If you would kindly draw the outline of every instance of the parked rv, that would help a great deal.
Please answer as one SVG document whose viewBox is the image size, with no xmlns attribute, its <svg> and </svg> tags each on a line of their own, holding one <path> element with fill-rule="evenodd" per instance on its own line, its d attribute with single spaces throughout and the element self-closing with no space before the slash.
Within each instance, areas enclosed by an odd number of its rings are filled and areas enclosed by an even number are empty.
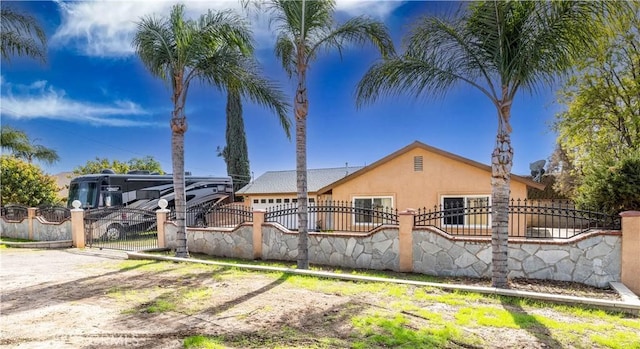
<svg viewBox="0 0 640 349">
<path fill-rule="evenodd" d="M 127 174 L 116 174 L 110 170 L 106 170 L 99 174 L 82 175 L 71 180 L 67 206 L 72 208 L 72 203 L 76 200 L 81 201 L 81 207 L 88 211 L 85 215 L 94 221 L 91 226 L 93 238 L 100 237 L 111 240 L 133 234 L 151 230 L 156 228 L 155 215 L 148 212 L 159 208 L 158 203 L 160 199 L 164 199 L 169 203 L 168 208 L 172 210 L 175 205 L 175 195 L 172 175 L 151 174 L 143 171 L 133 171 Z M 231 177 L 207 177 L 185 176 L 185 191 L 187 207 L 196 207 L 233 202 L 233 185 Z"/>
</svg>

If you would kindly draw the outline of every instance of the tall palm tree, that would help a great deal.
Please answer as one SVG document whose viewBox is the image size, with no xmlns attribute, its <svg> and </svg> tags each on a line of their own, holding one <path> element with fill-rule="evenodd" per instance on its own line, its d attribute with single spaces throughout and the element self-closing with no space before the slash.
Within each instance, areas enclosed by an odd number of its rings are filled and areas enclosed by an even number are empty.
<svg viewBox="0 0 640 349">
<path fill-rule="evenodd" d="M 35 160 L 41 161 L 52 164 L 58 161 L 59 157 L 57 153 L 54 149 L 48 148 L 42 145 L 36 144 L 31 140 L 25 132 L 6 125 L 0 129 L 0 146 L 11 152 L 15 157 L 26 160 L 31 163 Z"/>
<path fill-rule="evenodd" d="M 186 208 L 184 174 L 184 136 L 187 130 L 187 118 L 185 114 L 185 106 L 188 89 L 193 80 L 197 79 L 223 90 L 230 80 L 243 82 L 238 87 L 242 95 L 276 112 L 280 117 L 281 122 L 285 122 L 288 107 L 283 94 L 275 85 L 262 77 L 257 65 L 246 50 L 252 48 L 250 31 L 240 17 L 230 11 L 218 12 L 209 11 L 195 20 L 184 19 L 184 5 L 174 5 L 168 18 L 151 16 L 140 19 L 133 43 L 139 57 L 152 74 L 168 82 L 172 90 L 171 100 L 174 106 L 170 123 L 172 134 L 172 163 L 175 197 L 176 222 L 178 226 L 176 257 L 188 257 L 186 238 Z"/>
<path fill-rule="evenodd" d="M 3 4 L 0 10 L 0 50 L 1 58 L 9 61 L 12 55 L 26 56 L 46 62 L 46 37 L 44 31 L 35 18 L 27 14 L 19 13 L 14 9 Z"/>
<path fill-rule="evenodd" d="M 372 101 L 383 95 L 395 95 L 407 93 L 417 96 L 428 93 L 440 97 L 455 86 L 462 84 L 472 86 L 489 98 L 496 108 L 498 125 L 495 148 L 491 156 L 492 174 L 492 282 L 495 287 L 507 288 L 508 284 L 508 203 L 510 192 L 510 176 L 513 154 L 510 137 L 512 131 L 511 122 L 511 109 L 516 94 L 520 89 L 534 93 L 541 85 L 552 87 L 557 78 L 566 73 L 588 48 L 592 39 L 596 34 L 601 2 L 556 1 L 489 1 L 463 4 L 457 15 L 445 19 L 430 17 L 420 19 L 406 38 L 407 47 L 403 54 L 380 62 L 371 67 L 357 86 L 358 105 Z"/>
<path fill-rule="evenodd" d="M 272 23 L 276 24 L 277 35 L 275 51 L 289 77 L 296 73 L 297 85 L 294 101 L 294 111 L 296 127 L 296 162 L 297 184 L 298 226 L 299 239 L 297 265 L 301 269 L 307 269 L 309 264 L 308 257 L 308 210 L 306 136 L 306 122 L 309 102 L 307 97 L 306 74 L 310 64 L 320 52 L 332 49 L 342 52 L 349 44 L 363 45 L 367 43 L 373 44 L 384 57 L 394 53 L 393 43 L 384 24 L 363 16 L 352 18 L 339 26 L 334 20 L 335 4 L 333 0 L 306 1 L 302 0 L 271 0 L 266 2 L 266 6 L 272 16 Z"/>
</svg>

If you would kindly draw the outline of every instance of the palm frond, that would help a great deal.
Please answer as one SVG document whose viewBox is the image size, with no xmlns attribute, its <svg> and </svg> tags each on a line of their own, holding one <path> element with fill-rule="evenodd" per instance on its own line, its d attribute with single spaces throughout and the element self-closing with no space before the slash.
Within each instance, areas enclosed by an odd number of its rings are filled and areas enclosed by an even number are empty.
<svg viewBox="0 0 640 349">
<path fill-rule="evenodd" d="M 44 31 L 35 18 L 29 15 L 20 13 L 10 7 L 3 6 L 0 10 L 0 53 L 2 58 L 10 61 L 11 55 L 23 55 L 41 60 L 42 62 L 46 62 L 46 49 L 47 39 Z"/>
<path fill-rule="evenodd" d="M 286 102 L 286 96 L 277 84 L 263 77 L 262 73 L 257 63 L 253 59 L 242 54 L 232 48 L 223 47 L 212 52 L 207 61 L 202 63 L 197 69 L 203 72 L 202 78 L 207 82 L 217 87 L 221 90 L 236 90 L 241 92 L 242 96 L 276 113 L 283 128 L 288 138 L 290 138 L 290 129 L 291 123 L 287 115 L 289 111 L 290 104 Z"/>
<path fill-rule="evenodd" d="M 309 57 L 314 57 L 318 49 L 336 49 L 340 54 L 346 45 L 351 44 L 355 44 L 361 46 L 368 43 L 372 44 L 379 50 L 383 57 L 394 55 L 395 51 L 393 43 L 387 29 L 383 23 L 366 17 L 360 16 L 349 20 L 337 28 L 332 30 L 332 27 L 323 28 L 323 35 L 319 39 L 310 42 L 314 42 L 309 51 Z"/>
<path fill-rule="evenodd" d="M 177 45 L 169 23 L 166 19 L 149 16 L 140 20 L 137 25 L 137 30 L 133 40 L 133 44 L 137 54 L 147 68 L 153 75 L 165 80 L 170 78 L 173 70 L 177 68 L 178 60 L 176 56 Z"/>
<path fill-rule="evenodd" d="M 293 42 L 294 38 L 291 38 L 286 32 L 280 32 L 277 37 L 275 47 L 275 54 L 277 58 L 279 58 L 284 69 L 290 78 L 296 70 L 296 47 Z"/>
</svg>

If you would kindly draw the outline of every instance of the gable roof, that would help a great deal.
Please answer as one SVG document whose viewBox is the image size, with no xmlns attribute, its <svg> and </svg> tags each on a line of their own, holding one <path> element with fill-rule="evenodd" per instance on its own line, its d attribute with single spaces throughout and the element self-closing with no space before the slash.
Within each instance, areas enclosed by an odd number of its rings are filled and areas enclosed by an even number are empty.
<svg viewBox="0 0 640 349">
<path fill-rule="evenodd" d="M 237 195 L 260 194 L 272 194 L 293 193 L 297 193 L 297 179 L 295 170 L 287 171 L 270 171 L 266 172 L 247 185 L 236 192 Z M 317 192 L 319 189 L 331 184 L 350 174 L 362 169 L 361 165 L 354 167 L 327 168 L 321 169 L 307 169 L 307 182 L 308 192 Z"/>
<path fill-rule="evenodd" d="M 319 189 L 318 192 L 320 194 L 332 189 L 338 185 L 348 181 L 354 178 L 370 171 L 394 159 L 399 156 L 412 150 L 418 148 L 461 162 L 468 165 L 473 166 L 491 173 L 491 167 L 489 166 L 475 161 L 428 145 L 418 141 L 414 141 L 414 142 L 403 148 L 353 173 L 327 185 Z M 530 187 L 542 190 L 546 187 L 544 184 L 536 182 L 528 178 L 512 174 L 511 175 L 511 179 L 525 184 Z"/>
</svg>

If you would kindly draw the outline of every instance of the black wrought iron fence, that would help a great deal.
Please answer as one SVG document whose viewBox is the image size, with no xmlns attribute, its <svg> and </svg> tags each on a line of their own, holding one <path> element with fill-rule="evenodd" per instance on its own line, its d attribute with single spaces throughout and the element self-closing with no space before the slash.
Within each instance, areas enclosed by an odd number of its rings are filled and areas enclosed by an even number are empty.
<svg viewBox="0 0 640 349">
<path fill-rule="evenodd" d="M 157 238 L 157 220 L 155 212 L 151 210 L 136 209 L 125 207 L 108 207 L 98 209 L 85 211 L 84 218 L 85 232 L 87 244 L 91 247 L 95 247 L 126 250 L 138 250 L 158 247 Z"/>
<path fill-rule="evenodd" d="M 10 221 L 21 221 L 28 217 L 28 209 L 26 206 L 11 204 L 1 207 L 1 216 Z"/>
<path fill-rule="evenodd" d="M 243 223 L 253 221 L 253 213 L 251 207 L 240 204 L 232 204 L 218 205 L 208 203 L 189 207 L 186 209 L 186 223 L 188 227 L 223 227 L 232 228 Z M 168 215 L 168 220 L 176 220 L 176 214 L 174 209 Z"/>
<path fill-rule="evenodd" d="M 69 209 L 65 207 L 61 206 L 41 206 L 36 209 L 36 216 L 40 216 L 48 222 L 56 223 L 60 223 L 70 219 L 71 213 Z"/>
<path fill-rule="evenodd" d="M 369 232 L 383 225 L 398 225 L 398 217 L 397 210 L 389 207 L 356 207 L 352 202 L 342 201 L 319 201 L 308 205 L 308 227 L 309 231 L 329 232 L 355 232 L 364 233 Z M 298 211 L 297 202 L 275 206 L 267 210 L 265 214 L 265 222 L 277 222 L 290 230 L 298 231 Z"/>
<path fill-rule="evenodd" d="M 592 230 L 605 229 L 619 230 L 621 222 L 618 215 L 611 215 L 593 210 L 576 208 L 574 204 L 568 201 L 547 201 L 520 199 L 512 199 L 509 206 L 509 237 L 546 238 L 555 238 L 566 239 Z M 418 210 L 414 218 L 414 225 L 434 227 L 450 235 L 481 236 L 487 236 L 491 234 L 491 220 L 492 206 L 487 203 L 481 203 L 470 201 L 459 201 L 446 205 L 438 205 L 431 209 L 423 208 Z"/>
</svg>

